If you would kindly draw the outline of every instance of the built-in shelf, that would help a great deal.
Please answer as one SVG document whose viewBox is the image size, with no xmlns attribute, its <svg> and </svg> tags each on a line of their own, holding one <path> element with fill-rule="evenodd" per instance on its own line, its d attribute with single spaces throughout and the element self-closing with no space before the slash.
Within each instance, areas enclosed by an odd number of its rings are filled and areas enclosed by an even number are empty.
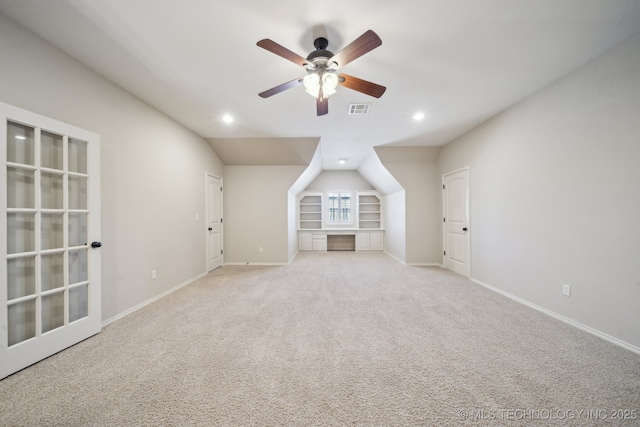
<svg viewBox="0 0 640 427">
<path fill-rule="evenodd" d="M 378 229 L 382 228 L 381 213 L 381 198 L 377 192 L 369 191 L 358 192 L 358 229 Z"/>
<path fill-rule="evenodd" d="M 322 193 L 304 193 L 299 200 L 299 229 L 304 229 L 313 230 L 322 228 Z"/>
</svg>

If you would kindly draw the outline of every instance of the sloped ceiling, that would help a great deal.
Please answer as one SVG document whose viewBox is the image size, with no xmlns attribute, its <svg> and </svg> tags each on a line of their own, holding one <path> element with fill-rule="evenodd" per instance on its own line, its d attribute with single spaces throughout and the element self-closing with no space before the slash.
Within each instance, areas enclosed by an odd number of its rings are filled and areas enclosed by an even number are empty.
<svg viewBox="0 0 640 427">
<path fill-rule="evenodd" d="M 205 138 L 270 138 L 265 143 L 277 143 L 279 138 L 321 138 L 323 169 L 356 169 L 375 146 L 393 145 L 441 146 L 640 31 L 640 0 L 325 0 L 320 2 L 240 0 L 226 2 L 195 0 L 0 0 L 0 11 L 96 71 Z M 313 37 L 326 34 L 331 52 L 336 52 L 370 28 L 380 36 L 384 44 L 344 67 L 344 72 L 388 87 L 386 92 L 379 100 L 342 87 L 329 101 L 329 115 L 316 118 L 314 101 L 300 86 L 267 99 L 259 98 L 257 93 L 304 75 L 304 69 L 256 46 L 257 41 L 267 37 L 304 57 L 313 50 Z M 363 116 L 348 116 L 349 103 L 371 103 L 371 112 Z M 416 111 L 426 115 L 419 123 L 411 118 Z M 229 125 L 221 118 L 230 113 L 236 120 Z M 340 157 L 350 158 L 345 166 L 337 165 Z M 254 153 L 246 152 L 246 163 Z"/>
<path fill-rule="evenodd" d="M 209 138 L 207 140 L 221 160 L 226 166 L 241 165 L 309 165 L 317 149 L 320 138 Z"/>
</svg>

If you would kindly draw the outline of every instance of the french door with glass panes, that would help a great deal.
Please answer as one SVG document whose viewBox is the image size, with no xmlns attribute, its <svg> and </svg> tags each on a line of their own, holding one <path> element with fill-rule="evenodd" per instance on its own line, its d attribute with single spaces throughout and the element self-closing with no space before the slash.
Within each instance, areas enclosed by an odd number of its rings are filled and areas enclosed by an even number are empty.
<svg viewBox="0 0 640 427">
<path fill-rule="evenodd" d="M 0 244 L 0 379 L 70 346 L 101 331 L 100 251 L 99 135 L 6 104 L 0 103 L 0 160 L 2 179 L 0 183 L 1 215 L 0 234 L 3 238 Z"/>
</svg>

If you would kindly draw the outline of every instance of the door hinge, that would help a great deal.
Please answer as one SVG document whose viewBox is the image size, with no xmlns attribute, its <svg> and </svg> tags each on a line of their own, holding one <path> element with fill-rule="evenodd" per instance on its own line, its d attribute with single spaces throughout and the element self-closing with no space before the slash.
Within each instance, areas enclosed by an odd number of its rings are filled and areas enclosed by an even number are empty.
<svg viewBox="0 0 640 427">
<path fill-rule="evenodd" d="M 221 193 L 223 191 L 223 187 L 221 185 L 220 189 Z"/>
<path fill-rule="evenodd" d="M 220 218 L 220 222 L 223 223 L 223 218 Z"/>
<path fill-rule="evenodd" d="M 443 183 L 442 189 L 443 187 L 443 191 L 445 189 L 445 185 Z"/>
<path fill-rule="evenodd" d="M 443 218 L 443 222 L 446 222 L 446 218 Z"/>
<path fill-rule="evenodd" d="M 444 251 L 444 255 L 446 256 L 446 251 Z"/>
<path fill-rule="evenodd" d="M 223 250 L 221 250 L 220 254 L 221 252 L 221 256 L 223 254 Z"/>
</svg>

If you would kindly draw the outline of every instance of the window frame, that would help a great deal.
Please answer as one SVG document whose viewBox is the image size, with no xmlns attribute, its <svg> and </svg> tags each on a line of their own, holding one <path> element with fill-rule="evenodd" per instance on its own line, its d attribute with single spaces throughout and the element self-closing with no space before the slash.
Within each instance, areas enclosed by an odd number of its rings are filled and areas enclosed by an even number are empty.
<svg viewBox="0 0 640 427">
<path fill-rule="evenodd" d="M 323 213 L 324 223 L 326 228 L 353 228 L 355 223 L 356 212 L 355 208 L 356 204 L 355 195 L 355 191 L 344 189 L 332 189 L 324 192 L 324 202 Z M 331 194 L 338 194 L 338 212 L 343 211 L 342 202 L 344 194 L 349 196 L 349 205 L 348 209 L 349 215 L 349 219 L 345 220 L 331 221 Z"/>
</svg>

